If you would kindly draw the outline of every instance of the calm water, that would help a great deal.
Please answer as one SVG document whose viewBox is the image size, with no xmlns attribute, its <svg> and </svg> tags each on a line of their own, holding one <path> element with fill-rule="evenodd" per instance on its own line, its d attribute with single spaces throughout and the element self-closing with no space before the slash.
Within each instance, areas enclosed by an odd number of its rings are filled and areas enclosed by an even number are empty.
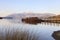
<svg viewBox="0 0 60 40">
<path fill-rule="evenodd" d="M 29 31 L 30 35 L 32 33 L 37 35 L 39 38 L 37 39 L 42 40 L 54 40 L 51 35 L 53 35 L 51 34 L 55 31 L 60 30 L 60 24 L 47 23 L 43 23 L 35 25 L 27 24 L 22 23 L 18 20 L 8 20 L 4 19 L 6 20 L 0 20 L 0 34 L 3 35 L 7 32 L 5 31 L 8 31 L 8 29 L 11 33 L 12 30 L 16 30 Z"/>
</svg>

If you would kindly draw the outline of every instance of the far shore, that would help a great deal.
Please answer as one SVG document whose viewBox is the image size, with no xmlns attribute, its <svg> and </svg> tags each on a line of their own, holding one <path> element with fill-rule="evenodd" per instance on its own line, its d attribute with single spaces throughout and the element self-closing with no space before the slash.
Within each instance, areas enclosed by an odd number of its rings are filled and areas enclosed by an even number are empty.
<svg viewBox="0 0 60 40">
<path fill-rule="evenodd" d="M 28 17 L 26 18 L 22 19 L 24 18 L 21 19 L 22 21 L 23 22 L 31 24 L 37 24 L 43 22 L 54 23 L 60 23 L 60 20 L 56 20 L 58 19 L 54 20 L 55 19 L 52 20 L 50 19 L 49 21 L 48 19 L 46 20 L 39 19 L 38 17 Z M 14 19 L 11 17 L 0 17 L 0 19 Z"/>
<path fill-rule="evenodd" d="M 55 19 L 57 20 L 47 20 L 49 19 L 45 20 L 40 19 L 37 17 L 28 17 L 23 19 L 22 18 L 22 22 L 23 22 L 31 24 L 37 24 L 43 22 L 54 23 L 60 23 L 60 20 Z"/>
</svg>

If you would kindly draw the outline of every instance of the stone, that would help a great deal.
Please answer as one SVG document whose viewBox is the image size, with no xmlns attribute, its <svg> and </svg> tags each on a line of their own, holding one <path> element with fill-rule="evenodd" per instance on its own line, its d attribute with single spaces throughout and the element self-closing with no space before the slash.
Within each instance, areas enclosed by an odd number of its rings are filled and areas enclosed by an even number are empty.
<svg viewBox="0 0 60 40">
<path fill-rule="evenodd" d="M 56 40 L 60 40 L 60 30 L 58 31 L 54 31 L 52 35 L 52 37 Z"/>
</svg>

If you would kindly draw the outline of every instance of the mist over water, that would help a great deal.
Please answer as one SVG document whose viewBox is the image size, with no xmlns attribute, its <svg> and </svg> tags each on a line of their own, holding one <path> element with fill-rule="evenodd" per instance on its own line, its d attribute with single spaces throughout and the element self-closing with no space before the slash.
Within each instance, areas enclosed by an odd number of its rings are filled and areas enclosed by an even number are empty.
<svg viewBox="0 0 60 40">
<path fill-rule="evenodd" d="M 18 30 L 22 31 L 26 31 L 30 33 L 31 35 L 34 34 L 39 38 L 36 40 L 54 40 L 52 36 L 51 36 L 54 31 L 56 31 L 60 30 L 60 24 L 54 23 L 40 23 L 36 25 L 23 23 L 18 20 L 12 20 L 2 19 L 4 20 L 0 20 L 0 35 L 1 35 L 5 36 L 6 32 L 8 32 L 9 29 L 9 32 L 13 33 L 11 32 Z"/>
</svg>

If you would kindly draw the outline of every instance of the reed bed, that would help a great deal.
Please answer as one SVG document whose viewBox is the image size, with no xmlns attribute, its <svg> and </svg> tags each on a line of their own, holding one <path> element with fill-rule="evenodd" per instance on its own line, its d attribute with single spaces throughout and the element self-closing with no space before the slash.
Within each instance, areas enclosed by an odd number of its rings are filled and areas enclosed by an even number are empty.
<svg viewBox="0 0 60 40">
<path fill-rule="evenodd" d="M 9 31 L 6 31 L 5 36 L 1 35 L 0 36 L 0 40 L 38 40 L 38 38 L 35 34 L 31 33 L 30 35 L 29 31 L 23 31 L 19 30 L 11 31 L 7 30 Z"/>
</svg>

